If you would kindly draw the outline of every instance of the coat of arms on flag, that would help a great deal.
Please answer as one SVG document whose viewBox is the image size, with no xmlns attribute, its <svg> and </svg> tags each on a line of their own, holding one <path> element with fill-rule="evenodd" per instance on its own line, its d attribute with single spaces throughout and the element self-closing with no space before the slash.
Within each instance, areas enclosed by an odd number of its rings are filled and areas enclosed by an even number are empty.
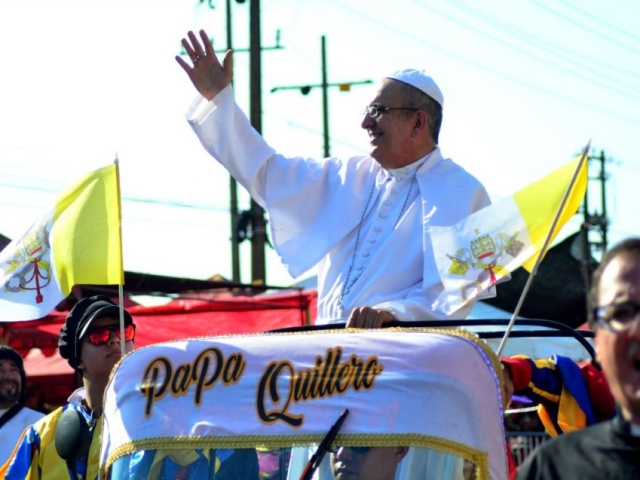
<svg viewBox="0 0 640 480">
<path fill-rule="evenodd" d="M 494 235 L 488 234 L 482 234 L 476 228 L 475 233 L 476 237 L 470 240 L 469 245 L 458 249 L 454 255 L 446 254 L 450 261 L 449 273 L 470 281 L 460 286 L 461 294 L 463 299 L 476 296 L 483 290 L 487 289 L 498 281 L 498 277 L 502 278 L 509 273 L 504 266 L 522 252 L 525 244 L 517 239 L 518 232 L 511 234 L 501 232 Z"/>
<path fill-rule="evenodd" d="M 51 269 L 49 235 L 49 223 L 42 222 L 34 227 L 15 243 L 10 244 L 16 246 L 7 252 L 6 265 L 0 264 L 0 268 L 4 268 L 6 277 L 4 288 L 6 292 L 16 293 L 23 292 L 33 292 L 33 300 L 38 304 L 43 302 L 42 290 L 49 285 L 51 278 Z"/>
</svg>

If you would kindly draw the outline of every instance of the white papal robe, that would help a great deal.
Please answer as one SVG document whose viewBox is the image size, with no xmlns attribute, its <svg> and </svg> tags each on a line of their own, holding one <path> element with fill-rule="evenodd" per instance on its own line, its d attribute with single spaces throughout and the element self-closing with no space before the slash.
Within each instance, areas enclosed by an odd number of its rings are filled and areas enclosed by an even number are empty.
<svg viewBox="0 0 640 480">
<path fill-rule="evenodd" d="M 246 116 L 234 101 L 232 87 L 228 86 L 210 101 L 198 96 L 187 112 L 187 119 L 206 150 L 231 173 L 234 177 L 268 213 L 270 234 L 275 250 L 292 276 L 296 278 L 318 265 L 318 324 L 345 321 L 354 307 L 367 306 L 389 310 L 400 320 L 425 320 L 447 318 L 444 314 L 433 309 L 432 304 L 443 290 L 426 227 L 451 225 L 490 204 L 488 193 L 477 179 L 451 160 L 442 158 L 439 148 L 405 168 L 385 170 L 370 156 L 359 156 L 346 159 L 332 158 L 317 160 L 299 157 L 286 157 L 275 152 L 252 126 Z M 454 314 L 454 318 L 465 318 L 471 308 L 470 304 Z"/>
</svg>

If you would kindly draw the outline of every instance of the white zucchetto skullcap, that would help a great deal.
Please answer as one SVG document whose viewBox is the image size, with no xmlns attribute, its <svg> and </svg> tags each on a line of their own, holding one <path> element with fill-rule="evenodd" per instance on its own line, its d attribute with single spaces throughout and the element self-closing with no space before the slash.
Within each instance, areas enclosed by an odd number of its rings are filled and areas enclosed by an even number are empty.
<svg viewBox="0 0 640 480">
<path fill-rule="evenodd" d="M 442 107 L 444 99 L 441 91 L 432 78 L 426 74 L 424 70 L 408 69 L 399 70 L 386 77 L 392 79 L 397 80 L 410 85 L 422 91 L 441 105 Z"/>
</svg>

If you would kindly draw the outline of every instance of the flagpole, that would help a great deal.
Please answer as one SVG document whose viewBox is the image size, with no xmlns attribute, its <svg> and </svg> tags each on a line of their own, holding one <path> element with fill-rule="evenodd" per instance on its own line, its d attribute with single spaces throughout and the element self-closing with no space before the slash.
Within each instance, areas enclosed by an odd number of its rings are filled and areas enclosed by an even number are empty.
<svg viewBox="0 0 640 480">
<path fill-rule="evenodd" d="M 590 139 L 584 149 L 580 160 L 569 185 L 563 197 L 562 201 L 551 226 L 547 235 L 545 241 L 536 258 L 536 261 L 521 295 L 496 353 L 499 358 L 505 346 L 507 340 L 533 281 L 543 257 L 546 252 L 557 224 L 576 182 L 583 165 L 586 160 L 590 147 L 591 140 Z"/>
<path fill-rule="evenodd" d="M 125 328 L 124 319 L 123 293 L 123 285 L 119 283 L 118 287 L 119 301 L 118 300 L 119 308 L 120 334 L 120 338 L 121 352 L 122 358 L 126 353 Z"/>
<path fill-rule="evenodd" d="M 121 227 L 122 223 L 121 212 L 121 197 L 120 186 L 119 163 L 117 152 L 113 163 L 116 165 L 116 178 L 118 206 L 118 213 L 119 217 L 118 222 L 119 232 L 118 232 L 120 244 L 120 267 L 121 277 L 118 285 L 119 307 L 120 336 L 121 354 L 123 358 L 126 353 L 125 329 L 124 316 L 124 296 L 123 292 L 124 274 L 123 262 L 122 241 L 122 232 Z"/>
</svg>

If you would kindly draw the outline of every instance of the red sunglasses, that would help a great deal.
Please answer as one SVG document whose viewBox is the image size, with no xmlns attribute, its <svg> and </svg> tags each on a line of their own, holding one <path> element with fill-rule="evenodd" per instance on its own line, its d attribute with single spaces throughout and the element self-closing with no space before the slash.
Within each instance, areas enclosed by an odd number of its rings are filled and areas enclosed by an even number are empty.
<svg viewBox="0 0 640 480">
<path fill-rule="evenodd" d="M 120 325 L 115 324 L 94 328 L 87 333 L 86 337 L 91 344 L 98 346 L 108 344 L 112 331 L 120 340 L 121 334 Z M 135 337 L 135 324 L 131 324 L 124 327 L 124 341 L 132 341 Z"/>
</svg>

